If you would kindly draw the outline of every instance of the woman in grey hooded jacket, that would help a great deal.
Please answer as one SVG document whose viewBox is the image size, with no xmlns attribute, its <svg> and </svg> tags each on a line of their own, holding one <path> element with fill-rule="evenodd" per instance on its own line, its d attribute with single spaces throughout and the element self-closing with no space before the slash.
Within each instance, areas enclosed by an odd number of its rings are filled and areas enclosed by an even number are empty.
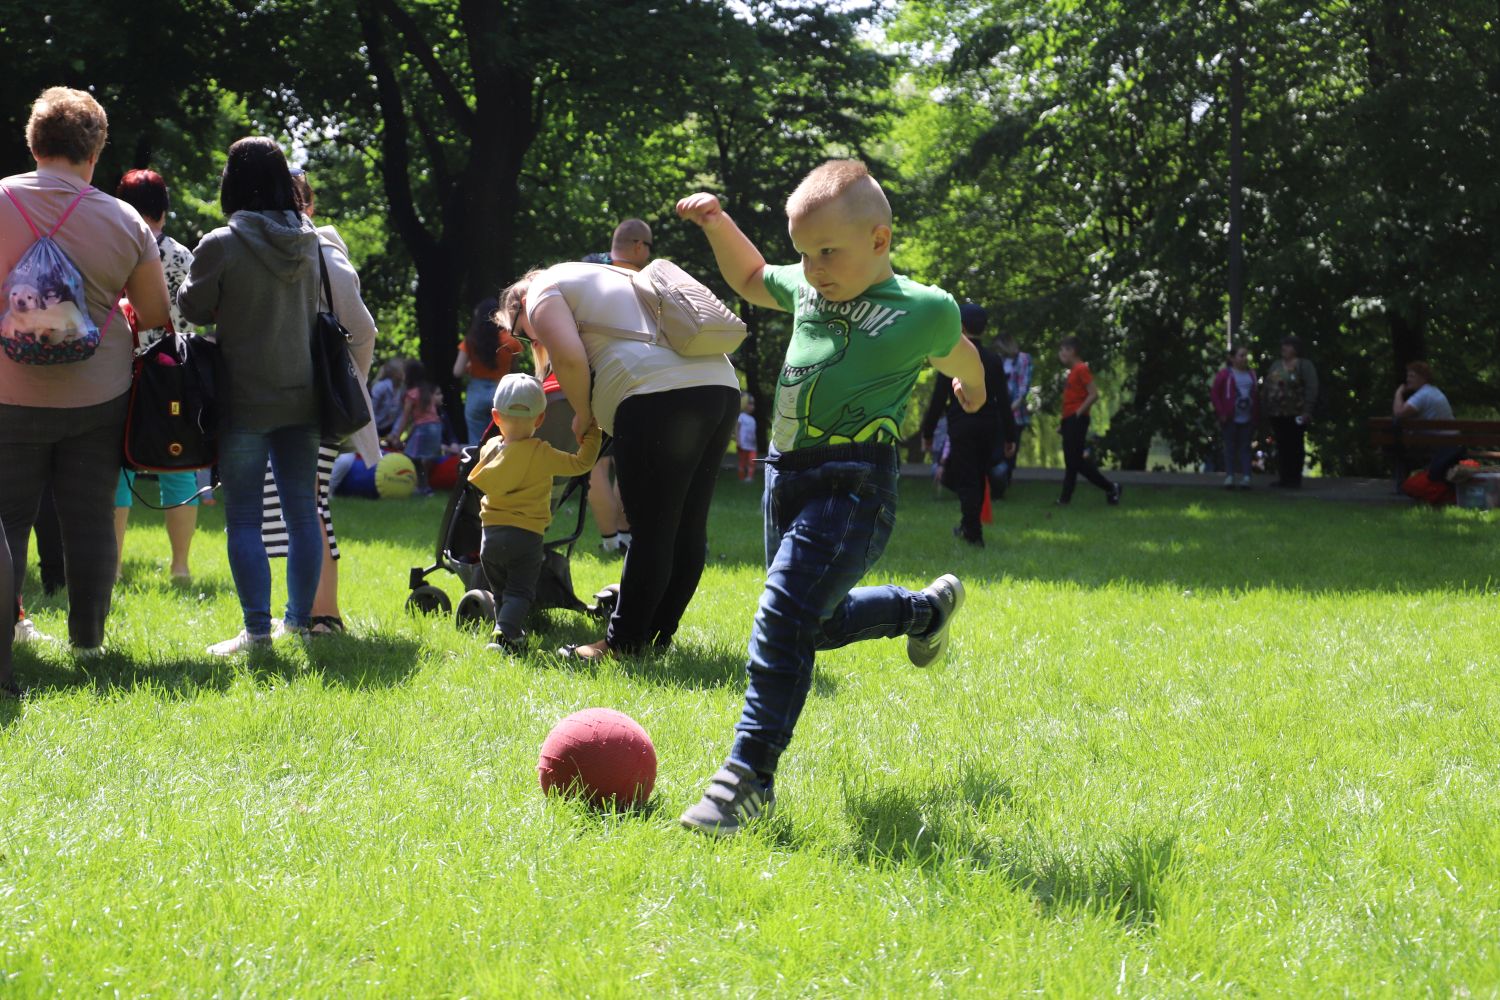
<svg viewBox="0 0 1500 1000">
<path fill-rule="evenodd" d="M 206 235 L 195 250 L 191 273 L 176 295 L 181 312 L 191 323 L 215 325 L 229 386 L 228 425 L 221 439 L 219 460 L 230 567 L 243 611 L 244 628 L 237 636 L 209 647 L 210 654 L 225 656 L 271 641 L 270 566 L 261 534 L 264 471 L 268 457 L 277 483 L 288 534 L 286 631 L 306 632 L 321 569 L 322 541 L 316 506 L 316 469 L 320 429 L 312 366 L 311 337 L 319 300 L 319 235 L 302 213 L 284 155 L 271 139 L 251 136 L 232 144 L 221 183 L 220 202 L 229 224 Z"/>
</svg>

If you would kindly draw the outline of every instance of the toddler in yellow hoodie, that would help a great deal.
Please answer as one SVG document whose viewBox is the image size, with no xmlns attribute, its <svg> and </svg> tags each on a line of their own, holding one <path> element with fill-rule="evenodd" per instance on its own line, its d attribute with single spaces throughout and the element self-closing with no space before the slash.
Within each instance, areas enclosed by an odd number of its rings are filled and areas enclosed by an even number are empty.
<svg viewBox="0 0 1500 1000">
<path fill-rule="evenodd" d="M 566 453 L 534 437 L 546 414 L 546 399 L 541 383 L 531 375 L 515 373 L 504 376 L 493 396 L 493 419 L 501 434 L 485 443 L 468 478 L 483 493 L 481 563 L 496 603 L 496 628 L 489 650 L 519 652 L 525 648 L 524 622 L 533 602 L 544 557 L 543 536 L 552 519 L 551 490 L 554 476 L 588 473 L 598 457 L 602 434 L 596 423 L 587 428 L 577 454 Z"/>
</svg>

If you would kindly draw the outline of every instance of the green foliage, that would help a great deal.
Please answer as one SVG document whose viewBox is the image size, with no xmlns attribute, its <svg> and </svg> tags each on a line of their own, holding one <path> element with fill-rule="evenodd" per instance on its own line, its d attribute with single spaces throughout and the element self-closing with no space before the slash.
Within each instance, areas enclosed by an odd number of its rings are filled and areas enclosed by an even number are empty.
<svg viewBox="0 0 1500 1000">
<path fill-rule="evenodd" d="M 1179 463 L 1201 458 L 1213 439 L 1206 387 L 1226 342 L 1227 74 L 1238 47 L 1247 62 L 1247 313 L 1250 343 L 1265 361 L 1285 334 L 1301 335 L 1328 388 L 1312 441 L 1328 469 L 1371 468 L 1363 420 L 1384 410 L 1400 366 L 1415 357 L 1431 357 L 1459 410 L 1489 409 L 1500 368 L 1494 241 L 1494 123 L 1500 110 L 1500 57 L 1493 8 L 1475 3 L 1418 7 L 1393 2 L 1293 12 L 1277 3 L 962 3 L 939 2 L 905 4 L 891 31 L 913 61 L 903 119 L 891 133 L 925 223 L 913 249 L 920 267 L 993 306 L 1000 323 L 1030 344 L 1049 345 L 1063 334 L 1081 334 L 1097 359 L 1122 363 L 1126 391 L 1107 442 L 1128 466 L 1143 465 L 1154 438 L 1165 438 Z"/>
</svg>

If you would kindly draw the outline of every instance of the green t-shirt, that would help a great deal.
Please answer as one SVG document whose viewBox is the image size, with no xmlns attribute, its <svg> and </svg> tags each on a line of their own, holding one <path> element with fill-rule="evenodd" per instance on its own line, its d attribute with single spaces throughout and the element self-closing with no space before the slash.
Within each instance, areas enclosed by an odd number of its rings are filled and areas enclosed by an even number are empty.
<svg viewBox="0 0 1500 1000">
<path fill-rule="evenodd" d="M 898 275 L 876 284 L 849 302 L 828 302 L 806 280 L 800 263 L 764 269 L 765 288 L 793 317 L 793 332 L 778 382 L 771 431 L 771 444 L 779 452 L 814 446 L 855 442 L 896 442 L 916 378 L 928 357 L 949 355 L 962 336 L 958 304 L 947 292 Z"/>
</svg>

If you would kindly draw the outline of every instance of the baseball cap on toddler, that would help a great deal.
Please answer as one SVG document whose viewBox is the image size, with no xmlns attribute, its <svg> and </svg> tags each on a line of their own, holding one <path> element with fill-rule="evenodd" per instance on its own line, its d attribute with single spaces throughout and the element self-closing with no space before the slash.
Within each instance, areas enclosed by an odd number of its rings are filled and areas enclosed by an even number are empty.
<svg viewBox="0 0 1500 1000">
<path fill-rule="evenodd" d="M 541 382 L 532 375 L 519 373 L 504 375 L 497 386 L 493 399 L 493 409 L 502 416 L 523 419 L 533 419 L 543 414 L 546 409 L 545 394 Z"/>
</svg>

